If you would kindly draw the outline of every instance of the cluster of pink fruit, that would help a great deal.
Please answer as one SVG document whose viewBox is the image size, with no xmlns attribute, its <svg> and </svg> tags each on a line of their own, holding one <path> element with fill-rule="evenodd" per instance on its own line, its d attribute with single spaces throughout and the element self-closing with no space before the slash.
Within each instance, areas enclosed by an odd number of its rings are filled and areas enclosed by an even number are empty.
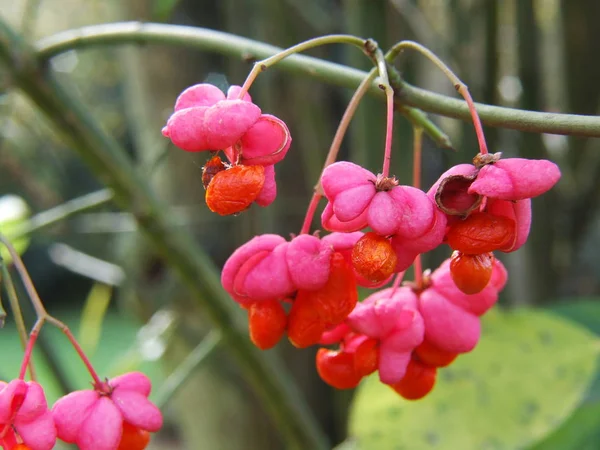
<svg viewBox="0 0 600 450">
<path fill-rule="evenodd" d="M 254 202 L 264 207 L 272 203 L 276 196 L 276 188 L 274 164 L 284 159 L 291 142 L 290 132 L 284 122 L 272 115 L 262 114 L 260 108 L 252 102 L 250 96 L 237 86 L 231 86 L 226 95 L 215 86 L 208 84 L 199 84 L 186 89 L 178 98 L 175 105 L 175 111 L 162 131 L 163 135 L 170 138 L 175 145 L 187 151 L 222 150 L 231 164 L 224 164 L 217 155 L 208 162 L 203 175 L 203 182 L 206 189 L 206 202 L 211 211 L 224 215 L 234 214 L 247 208 Z"/>
<path fill-rule="evenodd" d="M 531 199 L 549 190 L 561 178 L 559 168 L 551 161 L 501 157 L 500 153 L 488 154 L 478 117 L 469 95 L 463 93 L 473 116 L 481 151 L 471 163 L 451 167 L 426 193 L 417 185 L 405 186 L 389 175 L 393 113 L 393 92 L 388 82 L 386 140 L 382 174 L 377 175 L 351 162 L 336 162 L 325 167 L 300 234 L 288 240 L 278 235 L 260 235 L 235 250 L 222 269 L 222 287 L 248 312 L 250 339 L 261 349 L 273 348 L 286 333 L 294 347 L 322 346 L 316 354 L 316 369 L 324 381 L 339 389 L 355 388 L 364 377 L 378 371 L 379 379 L 407 399 L 421 399 L 433 389 L 438 368 L 451 364 L 458 355 L 473 350 L 481 334 L 480 317 L 495 304 L 507 280 L 507 271 L 492 252 L 514 252 L 526 242 L 531 225 Z M 162 427 L 162 412 L 148 400 L 151 387 L 148 377 L 137 372 L 102 381 L 67 328 L 44 311 L 31 334 L 19 377 L 7 383 L 0 382 L 0 446 L 6 450 L 50 450 L 58 439 L 78 445 L 81 450 L 142 450 L 149 444 L 149 434 Z M 284 159 L 292 140 L 285 122 L 260 110 L 246 93 L 255 76 L 242 87 L 232 86 L 226 94 L 211 84 L 199 84 L 186 89 L 176 101 L 175 111 L 162 131 L 175 145 L 187 151 L 213 151 L 202 176 L 208 208 L 222 215 L 240 214 L 254 203 L 265 207 L 277 197 L 274 165 Z M 43 388 L 36 382 L 24 380 L 39 329 L 46 319 L 63 329 L 93 377 L 93 389 L 67 394 L 49 410 Z M 421 270 L 420 255 L 446 244 L 454 251 L 434 272 Z M 321 197 L 328 199 L 321 217 L 322 228 L 332 232 L 322 237 L 307 232 Z M 380 289 L 360 302 L 356 287 Z M 404 272 L 414 263 L 415 281 L 402 283 Z M 226 163 L 215 153 L 223 151 Z M 382 289 L 396 275 L 392 286 Z M 387 73 L 379 73 L 387 84 Z M 385 62 L 377 67 L 385 72 Z"/>
<path fill-rule="evenodd" d="M 49 450 L 54 448 L 57 438 L 69 443 L 76 443 L 81 450 L 143 450 L 148 445 L 150 438 L 149 433 L 157 431 L 162 427 L 162 415 L 159 409 L 147 399 L 151 389 L 150 381 L 143 373 L 133 372 L 105 381 L 95 380 L 93 389 L 73 392 L 59 399 L 50 411 L 48 407 L 44 391 L 41 385 L 34 381 L 25 382 L 23 376 L 8 383 L 0 382 L 0 446 L 6 450 Z"/>
<path fill-rule="evenodd" d="M 312 345 L 335 346 L 318 350 L 315 364 L 322 379 L 338 389 L 355 388 L 362 378 L 378 370 L 380 380 L 408 399 L 419 399 L 432 390 L 438 368 L 449 365 L 460 354 L 473 350 L 480 337 L 480 317 L 494 305 L 507 280 L 507 271 L 492 251 L 511 252 L 521 247 L 528 237 L 531 220 L 531 199 L 550 189 L 561 178 L 559 168 L 548 160 L 502 159 L 499 153 L 489 155 L 484 147 L 471 163 L 452 167 L 426 192 L 414 186 L 405 186 L 385 173 L 377 175 L 351 162 L 336 162 L 324 168 L 315 200 L 323 195 L 328 201 L 321 216 L 323 229 L 333 232 L 323 237 L 303 231 L 289 241 L 278 235 L 259 235 L 237 249 L 222 270 L 222 286 L 240 306 L 248 310 L 250 338 L 260 349 L 272 348 L 286 333 L 292 344 L 301 349 Z M 214 157 L 205 168 L 206 199 L 211 210 L 226 214 L 240 213 L 255 202 L 264 207 L 265 186 L 269 186 L 269 204 L 275 198 L 274 177 L 262 185 L 247 173 L 254 167 L 269 168 L 284 157 L 291 140 L 283 121 L 263 114 L 247 97 L 233 99 L 240 88 L 232 86 L 227 97 L 213 86 L 200 84 L 183 91 L 163 133 L 185 151 L 223 150 L 232 165 L 222 164 L 214 171 Z M 403 273 L 423 254 L 445 243 L 455 252 L 432 273 L 422 273 L 417 263 L 415 282 L 400 284 Z M 382 288 L 396 274 L 394 286 L 377 291 L 359 303 L 356 287 Z M 391 126 L 388 122 L 387 144 L 391 144 Z M 308 224 L 315 209 L 309 207 Z M 252 109 L 252 115 L 239 112 Z"/>
</svg>

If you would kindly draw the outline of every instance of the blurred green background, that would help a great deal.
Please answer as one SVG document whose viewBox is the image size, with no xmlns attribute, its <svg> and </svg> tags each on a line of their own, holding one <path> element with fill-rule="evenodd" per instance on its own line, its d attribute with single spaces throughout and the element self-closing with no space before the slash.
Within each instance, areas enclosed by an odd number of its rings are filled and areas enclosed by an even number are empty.
<svg viewBox="0 0 600 450">
<path fill-rule="evenodd" d="M 360 448 L 529 449 L 600 449 L 600 382 L 595 382 L 600 326 L 600 140 L 531 134 L 485 127 L 490 149 L 511 156 L 551 159 L 559 164 L 564 177 L 552 191 L 533 201 L 534 221 L 528 244 L 516 253 L 502 256 L 511 276 L 501 299 L 501 308 L 519 311 L 485 319 L 483 344 L 452 367 L 434 394 L 421 404 L 404 403 L 369 381 L 359 394 L 350 425 Z M 600 2 L 593 0 L 195 0 L 28 0 L 0 0 L 1 15 L 33 41 L 69 28 L 114 21 L 137 20 L 199 26 L 216 29 L 286 47 L 318 35 L 345 32 L 376 39 L 384 49 L 403 39 L 414 39 L 434 50 L 469 86 L 475 101 L 534 110 L 597 115 L 600 96 Z M 286 120 L 294 139 L 289 156 L 277 167 L 278 199 L 267 209 L 254 207 L 238 217 L 219 217 L 207 211 L 200 176 L 206 155 L 180 152 L 159 134 L 180 90 L 205 80 L 223 87 L 242 83 L 251 66 L 248 62 L 187 49 L 154 45 L 128 45 L 67 52 L 54 58 L 50 64 L 60 81 L 88 105 L 105 130 L 118 139 L 172 211 L 178 226 L 192 233 L 219 266 L 234 249 L 258 233 L 298 233 L 308 201 L 339 120 L 352 91 L 274 70 L 261 74 L 250 93 L 263 110 Z M 158 386 L 206 334 L 210 326 L 170 269 L 139 234 L 132 216 L 108 204 L 33 234 L 24 258 L 42 298 L 53 313 L 66 320 L 90 352 L 105 376 L 136 368 L 148 372 Z M 168 424 L 151 445 L 154 449 L 259 449 L 284 447 L 264 410 L 227 355 L 219 351 L 182 387 L 164 409 Z M 103 187 L 28 101 L 16 92 L 3 91 L 0 100 L 0 193 L 21 195 L 35 214 Z M 296 351 L 284 342 L 275 351 L 283 357 L 333 446 L 346 439 L 351 392 L 334 392 L 316 376 L 313 350 Z M 340 155 L 376 171 L 381 163 L 385 127 L 383 102 L 368 97 L 360 106 Z M 45 331 L 36 359 L 53 399 L 66 389 L 87 387 L 88 380 L 59 332 Z M 431 117 L 450 137 L 457 153 L 441 150 L 426 138 L 423 156 L 423 179 L 426 188 L 451 164 L 468 161 L 478 151 L 472 125 L 445 118 Z M 409 53 L 397 65 L 409 83 L 452 96 L 455 89 L 428 61 Z M 412 164 L 411 126 L 398 115 L 391 171 L 408 183 Z M 10 315 L 0 335 L 0 378 L 14 378 L 22 355 Z M 309 54 L 367 70 L 370 62 L 353 48 L 330 46 Z M 425 267 L 434 267 L 450 253 L 445 247 L 425 257 Z M 468 395 L 483 383 L 491 401 Z M 545 331 L 553 335 L 551 343 L 535 341 Z M 387 408 L 386 420 L 368 420 Z"/>
</svg>

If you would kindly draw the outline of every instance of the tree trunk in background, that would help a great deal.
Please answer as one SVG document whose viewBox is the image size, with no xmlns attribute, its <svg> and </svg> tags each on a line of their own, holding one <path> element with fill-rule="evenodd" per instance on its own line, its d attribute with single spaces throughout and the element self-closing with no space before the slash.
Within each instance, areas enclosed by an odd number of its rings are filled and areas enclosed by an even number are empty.
<svg viewBox="0 0 600 450">
<path fill-rule="evenodd" d="M 600 47 L 600 29 L 597 22 L 600 12 L 600 3 L 595 0 L 580 0 L 576 1 L 562 0 L 562 15 L 564 22 L 566 53 L 567 78 L 569 97 L 569 110 L 584 114 L 594 115 L 598 113 L 598 101 L 600 94 L 600 85 L 597 81 L 600 77 L 600 60 L 598 60 L 598 51 Z"/>
<path fill-rule="evenodd" d="M 568 112 L 576 111 L 579 113 L 596 115 L 600 113 L 600 85 L 598 81 L 600 77 L 600 30 L 597 19 L 600 14 L 600 3 L 594 0 L 564 1 L 560 2 L 564 31 L 564 39 Z M 580 254 L 582 244 L 593 230 L 592 223 L 598 219 L 598 209 L 600 205 L 600 142 L 596 139 L 570 138 L 567 157 L 572 173 L 571 187 L 560 213 L 564 217 L 570 217 L 561 235 L 564 242 L 571 247 L 561 268 L 569 277 L 563 281 L 562 290 L 568 294 L 579 294 L 577 283 L 579 276 L 576 256 Z"/>
<path fill-rule="evenodd" d="M 498 38 L 499 12 L 500 6 L 498 0 L 487 0 L 484 2 L 485 28 L 485 41 L 484 54 L 485 60 L 484 77 L 482 89 L 482 102 L 495 105 L 499 103 L 498 89 L 499 77 L 499 69 Z M 490 127 L 486 129 L 486 137 L 491 148 L 495 148 L 498 141 L 498 129 Z"/>
<path fill-rule="evenodd" d="M 533 217 L 532 227 L 528 241 L 519 254 L 514 255 L 514 259 L 521 258 L 519 273 L 524 274 L 524 281 L 519 290 L 513 290 L 516 302 L 525 304 L 540 303 L 556 295 L 556 284 L 558 277 L 555 268 L 551 263 L 553 251 L 554 224 L 551 206 L 557 202 L 556 191 L 551 191 L 532 201 Z M 517 52 L 519 76 L 523 90 L 520 103 L 521 108 L 532 110 L 544 110 L 544 102 L 542 98 L 542 77 L 540 56 L 541 48 L 539 42 L 540 31 L 534 13 L 534 0 L 518 0 L 516 4 L 516 19 L 518 42 Z M 548 158 L 540 134 L 522 133 L 520 136 L 519 155 L 526 158 L 537 159 Z"/>
</svg>

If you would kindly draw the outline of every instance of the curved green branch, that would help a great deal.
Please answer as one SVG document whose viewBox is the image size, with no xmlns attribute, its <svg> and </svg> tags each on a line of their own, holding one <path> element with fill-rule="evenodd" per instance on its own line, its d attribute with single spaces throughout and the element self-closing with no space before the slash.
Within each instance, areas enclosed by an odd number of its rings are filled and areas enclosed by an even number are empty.
<svg viewBox="0 0 600 450">
<path fill-rule="evenodd" d="M 95 46 L 128 43 L 156 43 L 187 46 L 243 59 L 263 59 L 280 51 L 280 48 L 231 34 L 208 29 L 173 25 L 135 22 L 126 22 L 90 26 L 62 32 L 39 41 L 36 46 L 40 58 L 45 60 L 64 51 Z M 533 132 L 600 137 L 600 117 L 527 111 L 475 103 L 483 123 L 487 125 Z M 278 63 L 276 67 L 295 74 L 307 76 L 329 83 L 355 89 L 367 74 L 360 70 L 312 57 L 301 55 L 293 55 Z M 402 81 L 398 101 L 403 106 L 410 105 L 425 111 L 468 121 L 471 117 L 468 108 L 464 101 L 417 88 Z M 369 92 L 384 99 L 384 95 L 375 80 Z"/>
<path fill-rule="evenodd" d="M 159 200 L 144 177 L 136 171 L 126 153 L 115 140 L 106 134 L 84 106 L 65 89 L 53 80 L 52 75 L 39 61 L 35 51 L 0 18 L 0 62 L 7 70 L 15 86 L 21 89 L 45 114 L 65 140 L 81 158 L 113 192 L 115 204 L 133 213 L 141 230 L 149 241 L 181 278 L 200 307 L 221 331 L 224 345 L 235 359 L 263 401 L 266 408 L 286 441 L 287 447 L 297 449 L 330 449 L 321 429 L 309 411 L 303 398 L 279 359 L 272 354 L 259 351 L 248 339 L 245 325 L 240 319 L 241 311 L 223 290 L 214 264 L 189 233 L 182 230 L 174 234 L 170 229 L 172 224 L 168 206 Z"/>
<path fill-rule="evenodd" d="M 60 53 L 74 49 L 106 45 L 113 45 L 127 43 L 153 43 L 185 46 L 218 53 L 250 61 L 268 58 L 281 52 L 282 48 L 226 33 L 208 29 L 171 25 L 134 22 L 126 22 L 91 26 L 67 31 L 43 39 L 37 43 L 38 55 L 44 61 Z M 276 67 L 287 71 L 293 74 L 309 76 L 325 82 L 355 89 L 367 74 L 359 70 L 302 55 L 292 54 L 277 62 Z M 421 126 L 440 148 L 452 148 L 452 144 L 446 134 L 436 127 L 423 112 L 398 102 L 398 109 L 408 120 Z M 375 83 L 370 90 L 371 94 L 383 95 Z"/>
</svg>

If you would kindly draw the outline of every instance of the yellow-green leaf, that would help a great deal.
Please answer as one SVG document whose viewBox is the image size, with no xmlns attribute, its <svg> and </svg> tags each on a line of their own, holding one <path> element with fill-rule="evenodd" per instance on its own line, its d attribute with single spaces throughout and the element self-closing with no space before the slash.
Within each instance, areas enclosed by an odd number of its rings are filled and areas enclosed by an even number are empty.
<svg viewBox="0 0 600 450">
<path fill-rule="evenodd" d="M 598 338 L 584 328 L 550 313 L 530 310 L 508 313 L 492 312 L 483 321 L 484 334 L 477 348 L 469 354 L 461 356 L 453 365 L 439 371 L 437 385 L 429 396 L 417 402 L 403 400 L 374 376 L 362 383 L 353 406 L 350 427 L 352 436 L 357 437 L 359 449 L 518 449 L 537 441 L 561 424 L 576 408 L 594 377 L 600 345 Z"/>
<path fill-rule="evenodd" d="M 90 356 L 96 351 L 101 335 L 103 323 L 109 306 L 112 293 L 112 287 L 101 283 L 95 283 L 89 293 L 84 305 L 81 316 L 79 334 L 80 344 L 85 352 Z"/>
</svg>

